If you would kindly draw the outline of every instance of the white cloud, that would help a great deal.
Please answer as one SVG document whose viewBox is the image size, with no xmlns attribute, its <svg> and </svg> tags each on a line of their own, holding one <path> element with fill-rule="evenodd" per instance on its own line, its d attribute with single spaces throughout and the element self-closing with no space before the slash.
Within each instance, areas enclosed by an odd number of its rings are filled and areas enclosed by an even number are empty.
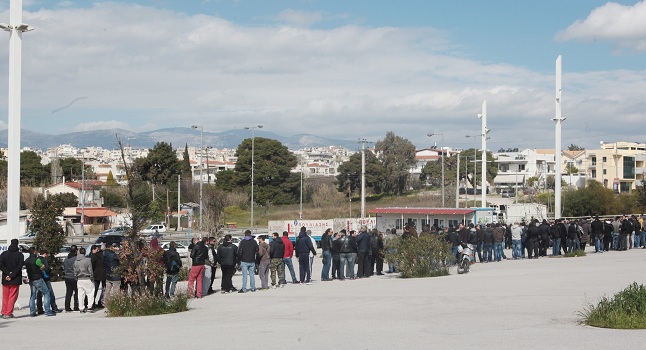
<svg viewBox="0 0 646 350">
<path fill-rule="evenodd" d="M 592 41 L 603 40 L 615 42 L 620 47 L 629 48 L 638 51 L 646 51 L 646 1 L 642 1 L 632 6 L 622 5 L 614 2 L 610 2 L 593 10 L 585 20 L 578 20 L 556 36 L 557 40 L 563 41 L 574 40 Z"/>
<path fill-rule="evenodd" d="M 299 27 L 307 27 L 318 22 L 322 20 L 323 16 L 322 12 L 316 12 L 302 11 L 290 9 L 287 9 L 282 11 L 277 15 L 276 19 L 281 22 L 287 23 L 287 24 Z"/>
<path fill-rule="evenodd" d="M 74 127 L 71 131 L 78 132 L 85 131 L 109 129 L 122 129 L 129 130 L 129 125 L 122 121 L 112 120 L 107 121 L 97 121 L 82 123 Z"/>
<path fill-rule="evenodd" d="M 421 146 L 428 142 L 426 132 L 444 133 L 447 141 L 456 146 L 471 147 L 474 143 L 463 135 L 479 133 L 480 123 L 476 116 L 484 99 L 488 101 L 492 147 L 522 145 L 548 147 L 553 144 L 554 78 L 552 73 L 545 74 L 505 64 L 487 64 L 455 55 L 445 33 L 432 28 L 367 27 L 350 25 L 327 29 L 314 29 L 292 26 L 241 26 L 214 16 L 186 14 L 137 5 L 98 3 L 89 8 L 61 8 L 24 13 L 25 22 L 38 29 L 23 35 L 23 128 L 50 133 L 108 128 L 143 130 L 202 124 L 205 130 L 216 132 L 262 123 L 266 130 L 285 135 L 309 133 L 331 138 L 354 139 L 361 137 L 377 140 L 391 130 Z M 612 71 L 580 74 L 564 73 L 564 114 L 568 119 L 563 129 L 564 141 L 580 144 L 603 133 L 615 135 L 644 111 L 643 93 L 646 89 L 646 71 Z M 6 110 L 6 84 L 0 84 L 0 110 Z M 6 40 L 0 42 L 0 57 L 8 57 Z M 0 71 L 6 71 L 6 60 L 0 60 Z"/>
</svg>

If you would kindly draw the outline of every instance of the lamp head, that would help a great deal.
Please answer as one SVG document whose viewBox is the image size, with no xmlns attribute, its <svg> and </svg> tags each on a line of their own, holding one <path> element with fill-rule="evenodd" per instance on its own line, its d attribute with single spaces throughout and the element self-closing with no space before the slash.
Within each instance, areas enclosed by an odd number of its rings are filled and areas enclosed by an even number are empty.
<svg viewBox="0 0 646 350">
<path fill-rule="evenodd" d="M 200 127 L 197 125 L 191 125 L 191 128 L 193 129 L 197 129 Z"/>
</svg>

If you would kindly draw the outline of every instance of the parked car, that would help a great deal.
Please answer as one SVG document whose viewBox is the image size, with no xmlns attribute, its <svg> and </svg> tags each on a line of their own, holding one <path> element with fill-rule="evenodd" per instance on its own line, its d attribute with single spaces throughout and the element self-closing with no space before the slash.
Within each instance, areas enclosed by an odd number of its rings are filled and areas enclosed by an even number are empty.
<svg viewBox="0 0 646 350">
<path fill-rule="evenodd" d="M 62 246 L 58 253 L 54 254 L 55 258 L 56 258 L 61 261 L 65 260 L 70 252 L 71 250 L 71 246 L 67 245 L 63 246 Z"/>
<path fill-rule="evenodd" d="M 101 232 L 100 235 L 107 235 L 114 234 L 125 235 L 130 228 L 126 226 L 115 226 L 117 227 L 113 227 Z"/>
<path fill-rule="evenodd" d="M 146 234 L 150 235 L 151 234 L 162 233 L 166 232 L 166 228 L 165 224 L 161 223 L 159 224 L 153 224 L 140 231 L 141 234 Z"/>
<path fill-rule="evenodd" d="M 188 258 L 188 247 L 183 245 L 183 244 L 176 242 L 176 249 L 181 259 L 182 258 Z M 165 250 L 168 250 L 170 247 L 170 242 L 164 242 L 161 247 Z"/>
<path fill-rule="evenodd" d="M 19 241 L 23 242 L 27 241 L 28 242 L 35 240 L 37 233 L 32 231 L 27 231 L 25 234 L 19 237 L 18 236 Z"/>
</svg>

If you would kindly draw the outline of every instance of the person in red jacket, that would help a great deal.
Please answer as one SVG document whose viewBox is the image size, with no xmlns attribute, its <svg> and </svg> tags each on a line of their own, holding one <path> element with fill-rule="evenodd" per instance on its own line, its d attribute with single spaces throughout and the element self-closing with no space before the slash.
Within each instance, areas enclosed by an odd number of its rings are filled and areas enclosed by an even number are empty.
<svg viewBox="0 0 646 350">
<path fill-rule="evenodd" d="M 284 244 L 283 268 L 282 280 L 281 283 L 286 285 L 285 271 L 286 273 L 286 267 L 288 267 L 290 272 L 293 285 L 298 283 L 296 279 L 295 271 L 292 263 L 292 259 L 294 251 L 294 247 L 291 241 L 288 236 L 289 235 L 287 231 L 284 230 L 282 240 Z"/>
</svg>

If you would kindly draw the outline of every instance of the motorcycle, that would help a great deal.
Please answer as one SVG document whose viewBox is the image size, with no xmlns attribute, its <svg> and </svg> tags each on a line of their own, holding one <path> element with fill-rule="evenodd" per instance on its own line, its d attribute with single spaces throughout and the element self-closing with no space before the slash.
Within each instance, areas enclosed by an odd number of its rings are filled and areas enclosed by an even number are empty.
<svg viewBox="0 0 646 350">
<path fill-rule="evenodd" d="M 458 246 L 458 255 L 459 257 L 457 263 L 457 268 L 458 274 L 468 273 L 471 265 L 474 260 L 474 246 L 471 244 L 464 244 L 464 243 Z"/>
</svg>

